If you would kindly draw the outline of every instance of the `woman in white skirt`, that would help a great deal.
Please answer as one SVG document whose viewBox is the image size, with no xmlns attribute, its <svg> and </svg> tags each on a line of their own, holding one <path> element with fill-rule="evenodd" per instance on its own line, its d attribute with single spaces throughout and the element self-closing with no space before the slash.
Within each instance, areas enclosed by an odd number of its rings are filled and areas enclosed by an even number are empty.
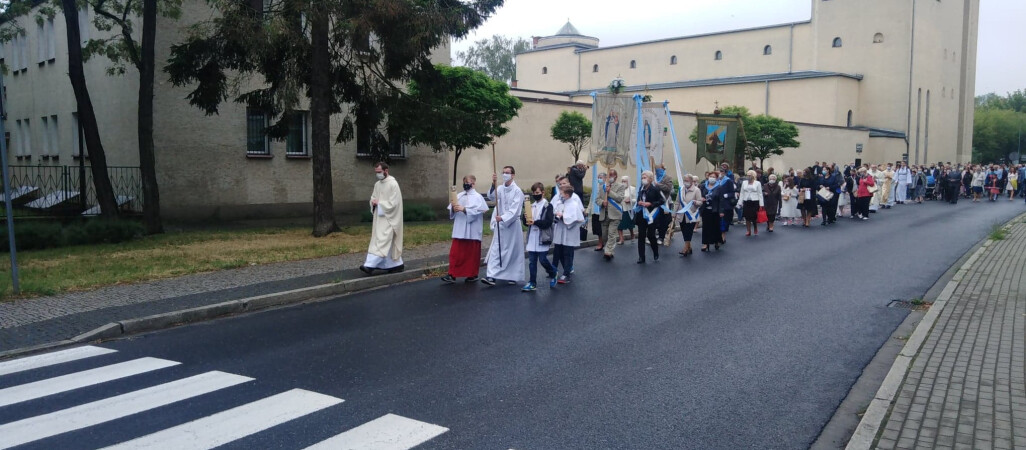
<svg viewBox="0 0 1026 450">
<path fill-rule="evenodd" d="M 846 207 L 850 206 L 849 197 L 847 194 L 847 182 L 845 181 L 842 185 L 841 190 L 842 194 L 839 194 L 838 203 L 838 210 L 837 215 L 843 217 L 845 216 L 844 211 Z M 842 180 L 846 180 L 843 177 Z"/>
<path fill-rule="evenodd" d="M 796 220 L 800 215 L 798 208 L 798 199 L 799 191 L 792 176 L 787 176 L 781 193 L 781 209 L 780 216 L 783 226 L 794 225 Z"/>
<path fill-rule="evenodd" d="M 1008 177 L 1006 185 L 1006 190 L 1008 193 L 1008 200 L 1011 201 L 1014 199 L 1014 195 L 1018 188 L 1018 183 L 1022 181 L 1017 179 L 1017 174 L 1014 166 L 1009 168 L 1008 173 Z"/>
</svg>

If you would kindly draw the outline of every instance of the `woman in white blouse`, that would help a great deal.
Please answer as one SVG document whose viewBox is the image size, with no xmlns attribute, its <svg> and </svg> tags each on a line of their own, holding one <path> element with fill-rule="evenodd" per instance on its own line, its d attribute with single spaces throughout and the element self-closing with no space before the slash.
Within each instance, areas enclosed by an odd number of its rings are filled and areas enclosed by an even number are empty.
<svg viewBox="0 0 1026 450">
<path fill-rule="evenodd" d="M 754 227 L 754 234 L 758 235 L 757 219 L 759 210 L 764 206 L 764 200 L 762 184 L 756 178 L 756 172 L 750 169 L 746 174 L 746 179 L 741 182 L 738 200 L 742 205 L 742 215 L 745 221 L 746 229 L 746 236 L 752 236 Z"/>
</svg>

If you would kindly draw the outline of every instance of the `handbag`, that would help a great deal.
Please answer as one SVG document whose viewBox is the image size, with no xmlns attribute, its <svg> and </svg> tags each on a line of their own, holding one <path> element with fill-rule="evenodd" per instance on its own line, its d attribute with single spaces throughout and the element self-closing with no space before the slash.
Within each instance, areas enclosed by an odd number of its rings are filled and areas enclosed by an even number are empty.
<svg viewBox="0 0 1026 450">
<path fill-rule="evenodd" d="M 760 207 L 760 208 L 757 214 L 757 222 L 758 224 L 767 223 L 768 221 L 768 216 L 766 211 L 764 207 Z"/>
<path fill-rule="evenodd" d="M 870 194 L 875 194 L 879 189 L 878 185 L 873 184 L 875 185 L 869 186 L 868 185 L 867 189 Z"/>
</svg>

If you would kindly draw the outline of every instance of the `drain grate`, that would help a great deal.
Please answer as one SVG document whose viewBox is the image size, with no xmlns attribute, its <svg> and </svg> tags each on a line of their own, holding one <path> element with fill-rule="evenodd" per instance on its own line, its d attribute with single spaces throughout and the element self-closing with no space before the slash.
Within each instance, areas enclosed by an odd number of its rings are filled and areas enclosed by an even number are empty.
<svg viewBox="0 0 1026 450">
<path fill-rule="evenodd" d="M 887 307 L 891 308 L 895 308 L 913 310 L 927 310 L 932 304 L 918 299 L 914 300 L 905 300 L 896 299 L 888 301 Z"/>
</svg>

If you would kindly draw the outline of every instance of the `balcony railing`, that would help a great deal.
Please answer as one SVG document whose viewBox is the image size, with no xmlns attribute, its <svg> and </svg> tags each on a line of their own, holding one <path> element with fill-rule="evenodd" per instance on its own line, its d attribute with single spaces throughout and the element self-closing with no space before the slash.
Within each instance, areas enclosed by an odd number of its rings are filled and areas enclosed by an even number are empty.
<svg viewBox="0 0 1026 450">
<path fill-rule="evenodd" d="M 86 165 L 83 170 L 78 166 L 13 165 L 8 167 L 12 201 L 15 207 L 15 217 L 24 216 L 53 216 L 98 215 L 99 211 L 91 167 Z M 141 172 L 139 167 L 119 166 L 109 166 L 107 171 L 119 206 L 124 213 L 141 212 L 143 204 Z M 0 191 L 0 201 L 4 194 Z M 0 208 L 0 216 L 4 209 Z"/>
</svg>

